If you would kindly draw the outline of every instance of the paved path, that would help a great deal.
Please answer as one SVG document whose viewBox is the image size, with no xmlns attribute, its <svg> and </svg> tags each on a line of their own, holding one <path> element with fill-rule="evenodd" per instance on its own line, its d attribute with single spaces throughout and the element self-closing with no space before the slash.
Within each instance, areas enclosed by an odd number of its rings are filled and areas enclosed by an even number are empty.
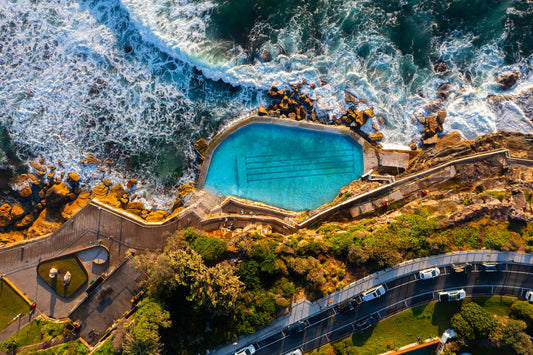
<svg viewBox="0 0 533 355">
<path fill-rule="evenodd" d="M 345 302 L 357 296 L 367 289 L 415 274 L 420 270 L 436 266 L 444 268 L 454 264 L 462 264 L 466 263 L 477 264 L 484 262 L 494 262 L 527 265 L 533 265 L 533 254 L 491 251 L 479 251 L 472 251 L 451 253 L 430 257 L 411 260 L 368 276 L 349 285 L 343 289 L 314 302 L 303 300 L 292 306 L 291 312 L 283 317 L 279 318 L 268 326 L 251 335 L 236 339 L 237 349 L 251 343 L 256 343 L 277 333 L 287 326 L 296 322 L 314 317 L 325 311 Z M 231 354 L 236 348 L 233 344 L 229 344 L 216 350 L 213 354 Z"/>
</svg>

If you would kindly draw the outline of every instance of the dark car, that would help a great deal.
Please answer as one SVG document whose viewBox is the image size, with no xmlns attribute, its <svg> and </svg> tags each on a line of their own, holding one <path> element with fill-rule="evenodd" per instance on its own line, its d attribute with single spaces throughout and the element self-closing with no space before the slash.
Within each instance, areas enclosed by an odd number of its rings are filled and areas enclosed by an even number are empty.
<svg viewBox="0 0 533 355">
<path fill-rule="evenodd" d="M 340 313 L 348 312 L 354 310 L 357 304 L 356 303 L 353 299 L 350 299 L 349 301 L 339 304 L 334 307 L 337 312 Z"/>
<path fill-rule="evenodd" d="M 451 268 L 454 273 L 462 273 L 469 272 L 471 269 L 471 265 L 467 263 L 465 264 L 452 264 Z"/>
<path fill-rule="evenodd" d="M 298 333 L 304 330 L 306 327 L 307 326 L 305 322 L 304 321 L 300 321 L 290 325 L 284 329 L 283 333 L 286 335 L 297 333 Z"/>
<path fill-rule="evenodd" d="M 487 272 L 501 272 L 503 269 L 503 264 L 497 263 L 482 263 L 481 266 L 482 271 Z"/>
<path fill-rule="evenodd" d="M 370 317 L 358 322 L 355 324 L 354 325 L 357 330 L 361 332 L 369 328 L 376 323 L 376 320 L 373 318 L 375 317 Z"/>
</svg>

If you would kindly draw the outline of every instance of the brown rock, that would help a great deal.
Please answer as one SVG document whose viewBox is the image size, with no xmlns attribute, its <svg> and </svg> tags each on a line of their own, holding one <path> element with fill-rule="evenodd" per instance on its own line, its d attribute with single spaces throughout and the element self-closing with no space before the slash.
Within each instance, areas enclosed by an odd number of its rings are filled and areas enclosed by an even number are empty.
<svg viewBox="0 0 533 355">
<path fill-rule="evenodd" d="M 425 108 L 430 111 L 434 112 L 439 110 L 442 105 L 443 101 L 443 99 L 441 98 L 437 98 L 432 101 L 426 104 Z"/>
<path fill-rule="evenodd" d="M 6 203 L 1 206 L 0 207 L 0 227 L 5 227 L 11 224 L 12 220 L 11 210 L 11 206 Z"/>
<path fill-rule="evenodd" d="M 443 61 L 441 60 L 439 60 L 434 63 L 434 67 L 433 68 L 435 72 L 436 73 L 440 75 L 444 75 L 448 73 L 449 71 L 447 64 Z"/>
<path fill-rule="evenodd" d="M 144 210 L 145 208 L 145 207 L 143 203 L 139 201 L 134 201 L 136 202 L 129 202 L 126 207 L 129 210 Z"/>
<path fill-rule="evenodd" d="M 28 174 L 29 180 L 30 178 L 31 183 L 38 186 L 42 184 L 42 181 L 38 179 L 35 175 L 31 174 Z"/>
<path fill-rule="evenodd" d="M 179 197 L 182 198 L 194 190 L 193 186 L 192 186 L 189 184 L 183 184 L 178 187 Z"/>
<path fill-rule="evenodd" d="M 109 188 L 105 185 L 103 184 L 99 184 L 93 188 L 92 193 L 93 197 L 101 197 L 106 196 Z"/>
<path fill-rule="evenodd" d="M 437 120 L 437 116 L 436 115 L 432 115 L 426 117 L 424 129 L 424 138 L 426 139 L 431 137 L 435 135 L 437 132 L 442 131 L 442 126 L 441 128 Z"/>
<path fill-rule="evenodd" d="M 52 207 L 56 207 L 61 205 L 69 201 L 69 195 L 71 191 L 65 183 L 60 183 L 62 184 L 57 184 L 52 186 L 46 193 L 45 199 L 46 205 Z"/>
<path fill-rule="evenodd" d="M 90 153 L 87 157 L 87 164 L 89 165 L 94 164 L 98 164 L 100 163 L 99 159 L 94 156 L 91 154 Z"/>
<path fill-rule="evenodd" d="M 68 175 L 68 179 L 71 184 L 77 184 L 80 180 L 80 176 L 76 173 L 69 173 Z"/>
<path fill-rule="evenodd" d="M 18 191 L 18 194 L 23 198 L 25 198 L 31 196 L 33 192 L 31 188 L 28 183 L 28 185 L 24 186 L 21 190 Z"/>
<path fill-rule="evenodd" d="M 34 221 L 35 220 L 33 216 L 28 214 L 29 215 L 24 216 L 24 218 L 19 222 L 15 224 L 15 227 L 20 228 L 25 228 L 31 225 Z"/>
<path fill-rule="evenodd" d="M 55 171 L 57 168 L 53 165 L 49 165 L 47 166 L 50 171 Z"/>
<path fill-rule="evenodd" d="M 206 152 L 208 147 L 208 143 L 206 139 L 202 138 L 201 138 L 196 141 L 195 146 L 198 151 L 202 156 L 205 155 Z"/>
<path fill-rule="evenodd" d="M 128 188 L 126 189 L 131 189 L 137 182 L 137 180 L 135 179 L 130 179 L 127 183 L 126 187 Z"/>
<path fill-rule="evenodd" d="M 24 209 L 18 204 L 16 204 L 12 207 L 11 211 L 11 215 L 14 220 L 21 218 L 25 213 Z"/>
<path fill-rule="evenodd" d="M 383 139 L 383 133 L 381 132 L 377 132 L 375 133 L 371 133 L 370 132 L 369 137 L 371 140 L 376 142 L 384 140 Z"/>
<path fill-rule="evenodd" d="M 373 122 L 372 127 L 375 131 L 379 131 L 380 129 L 380 127 L 378 123 L 377 122 Z"/>
<path fill-rule="evenodd" d="M 108 187 L 113 185 L 112 181 L 110 179 L 106 178 L 105 180 L 104 178 L 103 184 Z"/>
<path fill-rule="evenodd" d="M 359 100 L 359 99 L 349 92 L 347 91 L 345 91 L 345 102 L 348 103 L 353 103 L 354 105 L 358 105 L 360 101 Z"/>
<path fill-rule="evenodd" d="M 34 221 L 32 225 L 28 230 L 28 237 L 32 238 L 52 233 L 60 227 L 61 223 L 55 219 L 53 215 L 48 213 L 47 209 L 43 209 L 38 218 Z"/>
<path fill-rule="evenodd" d="M 288 118 L 294 120 L 296 119 L 296 114 L 294 112 L 291 112 L 288 114 Z"/>
<path fill-rule="evenodd" d="M 381 126 L 386 126 L 386 121 L 384 117 L 380 115 L 379 115 L 376 117 L 378 122 Z"/>
<path fill-rule="evenodd" d="M 450 96 L 450 84 L 444 83 L 438 87 L 436 95 L 441 98 L 445 100 Z"/>
<path fill-rule="evenodd" d="M 260 116 L 264 116 L 268 115 L 267 109 L 265 107 L 261 106 L 258 109 L 258 115 Z"/>
<path fill-rule="evenodd" d="M 427 146 L 436 144 L 438 141 L 438 137 L 439 136 L 435 135 L 431 137 L 426 139 L 422 139 L 422 142 Z"/>
<path fill-rule="evenodd" d="M 459 131 L 454 131 L 442 137 L 438 139 L 437 145 L 438 147 L 443 146 L 456 146 L 463 140 Z"/>
<path fill-rule="evenodd" d="M 267 92 L 267 94 L 268 96 L 273 99 L 280 99 L 283 97 L 284 93 L 283 91 L 277 90 L 279 89 L 273 86 L 270 91 L 269 89 Z"/>
<path fill-rule="evenodd" d="M 166 217 L 168 214 L 168 212 L 163 210 L 157 210 L 149 213 L 146 217 L 146 221 L 149 222 L 159 222 L 164 221 Z"/>
<path fill-rule="evenodd" d="M 84 193 L 80 193 L 75 200 L 71 201 L 72 202 L 67 203 L 61 212 L 61 214 L 64 219 L 68 219 L 75 215 L 78 211 L 82 209 L 90 200 L 90 194 L 86 192 Z"/>
<path fill-rule="evenodd" d="M 54 181 L 55 172 L 51 172 L 47 174 L 47 178 L 50 182 Z"/>
<path fill-rule="evenodd" d="M 37 176 L 40 178 L 44 177 L 44 176 L 46 173 L 46 168 L 44 167 L 40 164 L 34 161 L 31 161 L 30 164 L 36 176 Z"/>
<path fill-rule="evenodd" d="M 417 150 L 418 148 L 418 147 L 415 140 L 414 139 L 412 140 L 411 141 L 409 146 L 411 150 Z"/>
<path fill-rule="evenodd" d="M 447 116 L 447 112 L 445 111 L 438 111 L 437 114 L 437 120 L 440 126 L 442 131 L 442 126 Z"/>
<path fill-rule="evenodd" d="M 515 71 L 506 71 L 499 74 L 498 75 L 496 79 L 502 90 L 508 90 L 515 85 L 519 78 L 519 72 Z"/>
</svg>

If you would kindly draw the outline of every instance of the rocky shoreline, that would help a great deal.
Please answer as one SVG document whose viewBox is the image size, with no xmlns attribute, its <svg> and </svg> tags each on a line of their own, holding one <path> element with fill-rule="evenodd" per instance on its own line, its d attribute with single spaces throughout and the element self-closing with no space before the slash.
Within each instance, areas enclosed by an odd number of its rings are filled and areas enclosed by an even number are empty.
<svg viewBox="0 0 533 355">
<path fill-rule="evenodd" d="M 81 184 L 80 177 L 77 173 L 63 171 L 63 165 L 60 161 L 56 164 L 46 164 L 46 160 L 42 159 L 38 161 L 30 161 L 27 173 L 5 175 L 2 184 L 0 194 L 0 247 L 12 243 L 45 235 L 53 232 L 85 206 L 90 200 L 96 199 L 115 208 L 121 209 L 147 222 L 159 222 L 164 220 L 173 212 L 182 206 L 181 198 L 194 188 L 187 184 L 179 187 L 179 192 L 170 211 L 158 209 L 154 206 L 148 207 L 142 202 L 137 200 L 136 187 L 146 182 L 133 179 L 126 179 L 121 183 L 114 184 L 110 179 L 105 179 L 91 190 Z M 88 155 L 86 159 L 80 163 L 86 166 L 94 165 L 99 170 L 108 169 L 112 162 L 108 160 L 102 162 L 93 155 Z"/>
<path fill-rule="evenodd" d="M 16 170 L 3 162 L 0 169 L 0 247 L 15 242 L 48 234 L 54 231 L 94 198 L 115 208 L 121 209 L 147 222 L 157 222 L 165 220 L 169 215 L 182 209 L 184 199 L 194 188 L 193 183 L 178 186 L 178 194 L 169 210 L 157 209 L 155 205 L 146 207 L 138 198 L 136 188 L 146 182 L 123 178 L 122 182 L 114 183 L 109 179 L 104 179 L 90 191 L 81 183 L 79 174 L 66 171 L 61 161 L 51 164 L 42 160 L 29 162 L 29 167 L 20 168 L 21 162 L 13 152 L 9 157 L 19 165 Z M 444 137 L 440 136 L 447 115 L 446 111 L 440 110 L 445 100 L 454 94 L 454 89 L 447 84 L 442 84 L 436 91 L 437 98 L 427 103 L 424 108 L 429 115 L 419 114 L 413 118 L 415 123 L 424 126 L 420 137 L 424 148 L 419 150 L 417 142 L 413 140 L 410 145 L 414 155 L 405 174 L 416 172 L 457 157 L 464 156 L 494 149 L 509 148 L 514 156 L 533 159 L 533 138 L 529 135 L 501 132 L 480 137 L 472 141 L 463 141 L 459 132 L 454 132 Z M 267 93 L 272 100 L 268 107 L 258 107 L 258 114 L 297 120 L 306 120 L 348 127 L 378 147 L 383 138 L 383 133 L 379 130 L 387 124 L 385 117 L 375 114 L 373 107 L 367 107 L 366 102 L 345 91 L 345 102 L 347 107 L 341 118 L 334 115 L 318 116 L 316 106 L 317 98 L 303 92 L 306 86 L 313 87 L 304 81 L 283 90 L 273 87 Z M 358 180 L 341 190 L 337 201 L 345 196 L 356 194 L 373 187 L 378 183 L 363 183 Z M 109 159 L 103 162 L 91 154 L 80 163 L 86 166 L 94 166 L 96 170 L 109 171 L 112 163 Z M 519 77 L 512 73 L 497 78 L 503 89 L 508 89 L 511 83 L 515 84 Z M 200 161 L 208 146 L 207 140 L 200 138 L 195 145 Z M 371 119 L 373 132 L 367 134 L 360 129 Z M 514 99 L 504 95 L 497 98 L 492 98 L 491 102 Z"/>
</svg>

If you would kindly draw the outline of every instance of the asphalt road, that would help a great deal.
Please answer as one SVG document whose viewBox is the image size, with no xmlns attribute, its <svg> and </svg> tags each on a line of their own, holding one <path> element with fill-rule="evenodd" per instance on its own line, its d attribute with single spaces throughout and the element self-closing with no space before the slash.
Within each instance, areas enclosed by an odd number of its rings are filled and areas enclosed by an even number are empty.
<svg viewBox="0 0 533 355">
<path fill-rule="evenodd" d="M 305 352 L 309 352 L 328 343 L 347 337 L 357 330 L 356 325 L 362 323 L 371 316 L 377 321 L 412 307 L 428 303 L 438 298 L 437 292 L 444 290 L 463 288 L 468 296 L 502 295 L 523 298 L 525 293 L 525 289 L 533 289 L 533 266 L 505 264 L 502 272 L 489 272 L 479 271 L 481 265 L 473 265 L 471 270 L 461 273 L 454 273 L 450 267 L 441 268 L 441 276 L 428 280 L 420 280 L 416 273 L 384 284 L 387 291 L 382 297 L 363 303 L 350 309 L 350 307 L 331 308 L 305 321 L 306 327 L 300 331 L 296 330 L 290 333 L 286 331 L 275 334 L 254 344 L 257 355 L 263 355 L 284 354 L 298 348 Z"/>
</svg>

